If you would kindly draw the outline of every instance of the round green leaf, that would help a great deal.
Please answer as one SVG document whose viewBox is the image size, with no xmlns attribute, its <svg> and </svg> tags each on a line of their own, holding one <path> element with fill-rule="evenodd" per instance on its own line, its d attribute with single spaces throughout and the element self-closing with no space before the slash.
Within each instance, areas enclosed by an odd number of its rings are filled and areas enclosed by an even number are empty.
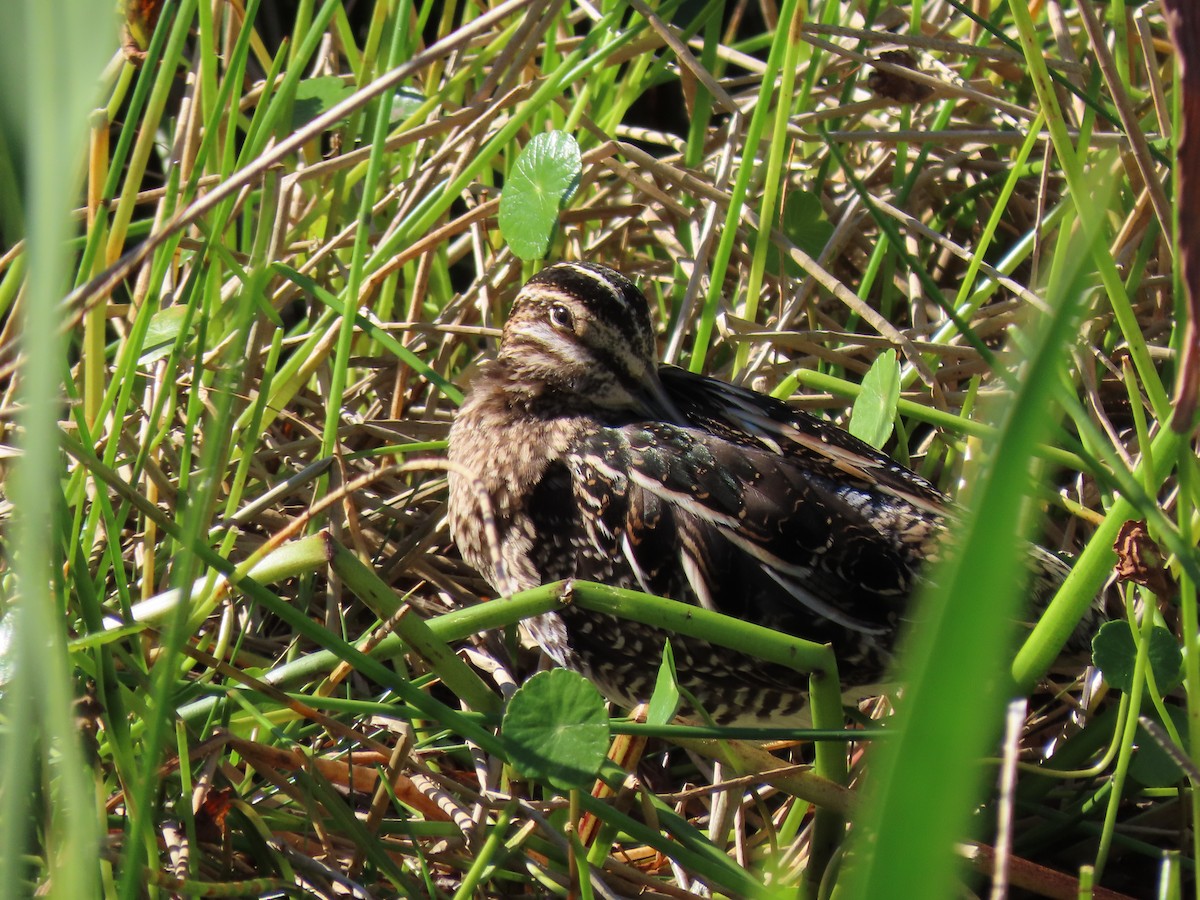
<svg viewBox="0 0 1200 900">
<path fill-rule="evenodd" d="M 502 724 L 502 732 L 513 764 L 525 777 L 548 783 L 562 790 L 590 788 L 608 751 L 610 731 L 604 700 L 595 687 L 581 675 L 567 669 L 555 669 L 534 675 L 510 699 Z"/>
<path fill-rule="evenodd" d="M 1149 651 L 1149 661 L 1154 675 L 1156 687 L 1161 694 L 1166 694 L 1183 682 L 1183 655 L 1176 637 L 1166 628 L 1157 625 L 1152 629 Z"/>
<path fill-rule="evenodd" d="M 571 135 L 560 131 L 537 134 L 519 155 L 505 183 L 500 201 L 498 221 L 502 235 L 516 256 L 526 260 L 543 258 L 548 252 L 561 209 L 568 202 L 578 186 L 582 165 L 578 144 Z"/>
<path fill-rule="evenodd" d="M 1109 685 L 1118 690 L 1127 691 L 1131 688 L 1136 654 L 1136 647 L 1129 624 L 1124 621 L 1112 621 L 1104 624 L 1097 633 L 1092 642 L 1092 659 L 1095 666 L 1100 669 L 1105 680 Z"/>
<path fill-rule="evenodd" d="M 1113 621 L 1104 624 L 1093 640 L 1092 649 L 1093 662 L 1101 671 L 1106 681 L 1113 687 L 1124 692 L 1131 689 L 1137 650 L 1135 639 L 1129 624 L 1124 621 Z M 1176 687 L 1181 682 L 1182 655 L 1177 641 L 1169 630 L 1156 625 L 1151 631 L 1148 658 L 1159 691 L 1164 693 Z"/>
<path fill-rule="evenodd" d="M 337 76 L 320 76 L 300 81 L 296 88 L 293 107 L 292 128 L 297 129 L 323 114 L 354 93 L 354 87 Z"/>
</svg>

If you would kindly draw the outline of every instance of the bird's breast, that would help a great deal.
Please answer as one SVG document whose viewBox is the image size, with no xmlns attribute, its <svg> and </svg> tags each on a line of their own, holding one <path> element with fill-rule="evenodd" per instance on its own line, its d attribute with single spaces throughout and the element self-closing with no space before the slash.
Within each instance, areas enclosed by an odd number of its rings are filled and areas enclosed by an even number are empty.
<svg viewBox="0 0 1200 900">
<path fill-rule="evenodd" d="M 475 392 L 462 407 L 451 428 L 449 439 L 449 524 L 453 536 L 464 557 L 500 592 L 507 588 L 526 589 L 542 583 L 538 573 L 529 565 L 529 550 L 538 535 L 528 510 L 530 500 L 566 451 L 582 424 L 573 418 L 537 417 L 514 418 L 504 407 L 504 399 Z M 515 583 L 501 586 L 493 559 L 497 552 L 506 563 L 507 574 Z M 490 522 L 494 527 L 499 546 L 489 546 L 486 523 Z"/>
</svg>

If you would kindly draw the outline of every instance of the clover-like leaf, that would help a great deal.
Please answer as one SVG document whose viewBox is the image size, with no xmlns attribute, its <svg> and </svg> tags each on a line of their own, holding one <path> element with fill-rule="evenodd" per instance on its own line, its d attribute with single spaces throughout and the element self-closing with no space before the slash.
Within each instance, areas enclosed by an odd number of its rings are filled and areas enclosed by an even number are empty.
<svg viewBox="0 0 1200 900">
<path fill-rule="evenodd" d="M 1097 666 L 1110 686 L 1122 691 L 1131 690 L 1138 646 L 1128 621 L 1118 620 L 1103 624 L 1092 642 L 1093 664 Z M 1148 658 L 1158 691 L 1165 693 L 1175 687 L 1181 682 L 1182 655 L 1176 638 L 1165 628 L 1155 625 L 1151 631 Z"/>
<path fill-rule="evenodd" d="M 502 733 L 509 751 L 511 761 L 524 776 L 547 783 L 562 790 L 583 789 L 591 786 L 606 756 L 609 744 L 610 728 L 604 700 L 595 687 L 581 675 L 567 669 L 556 669 L 535 674 L 510 699 L 502 724 Z"/>
<path fill-rule="evenodd" d="M 535 135 L 518 157 L 505 183 L 500 201 L 498 220 L 503 237 L 518 257 L 527 260 L 543 258 L 548 251 L 559 219 L 560 211 L 570 199 L 578 186 L 582 165 L 578 144 L 571 135 L 559 130 Z"/>
</svg>

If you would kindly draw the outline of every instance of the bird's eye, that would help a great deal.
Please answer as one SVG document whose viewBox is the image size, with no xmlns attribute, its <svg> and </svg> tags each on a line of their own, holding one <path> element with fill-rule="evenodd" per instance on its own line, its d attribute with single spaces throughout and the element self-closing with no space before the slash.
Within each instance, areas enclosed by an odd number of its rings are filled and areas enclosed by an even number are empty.
<svg viewBox="0 0 1200 900">
<path fill-rule="evenodd" d="M 550 306 L 549 313 L 549 318 L 552 325 L 556 328 L 567 331 L 573 330 L 574 320 L 572 313 L 564 304 L 556 303 Z"/>
</svg>

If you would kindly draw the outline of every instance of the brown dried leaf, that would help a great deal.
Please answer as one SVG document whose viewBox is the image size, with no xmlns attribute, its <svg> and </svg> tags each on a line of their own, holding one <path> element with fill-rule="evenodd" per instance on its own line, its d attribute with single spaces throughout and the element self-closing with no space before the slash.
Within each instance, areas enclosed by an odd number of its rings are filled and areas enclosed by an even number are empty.
<svg viewBox="0 0 1200 900">
<path fill-rule="evenodd" d="M 1146 522 L 1129 520 L 1122 525 L 1112 547 L 1119 557 L 1114 569 L 1119 581 L 1130 581 L 1146 587 L 1159 596 L 1169 596 L 1173 590 L 1170 578 L 1163 564 L 1163 557 L 1156 543 L 1149 535 Z"/>
</svg>

